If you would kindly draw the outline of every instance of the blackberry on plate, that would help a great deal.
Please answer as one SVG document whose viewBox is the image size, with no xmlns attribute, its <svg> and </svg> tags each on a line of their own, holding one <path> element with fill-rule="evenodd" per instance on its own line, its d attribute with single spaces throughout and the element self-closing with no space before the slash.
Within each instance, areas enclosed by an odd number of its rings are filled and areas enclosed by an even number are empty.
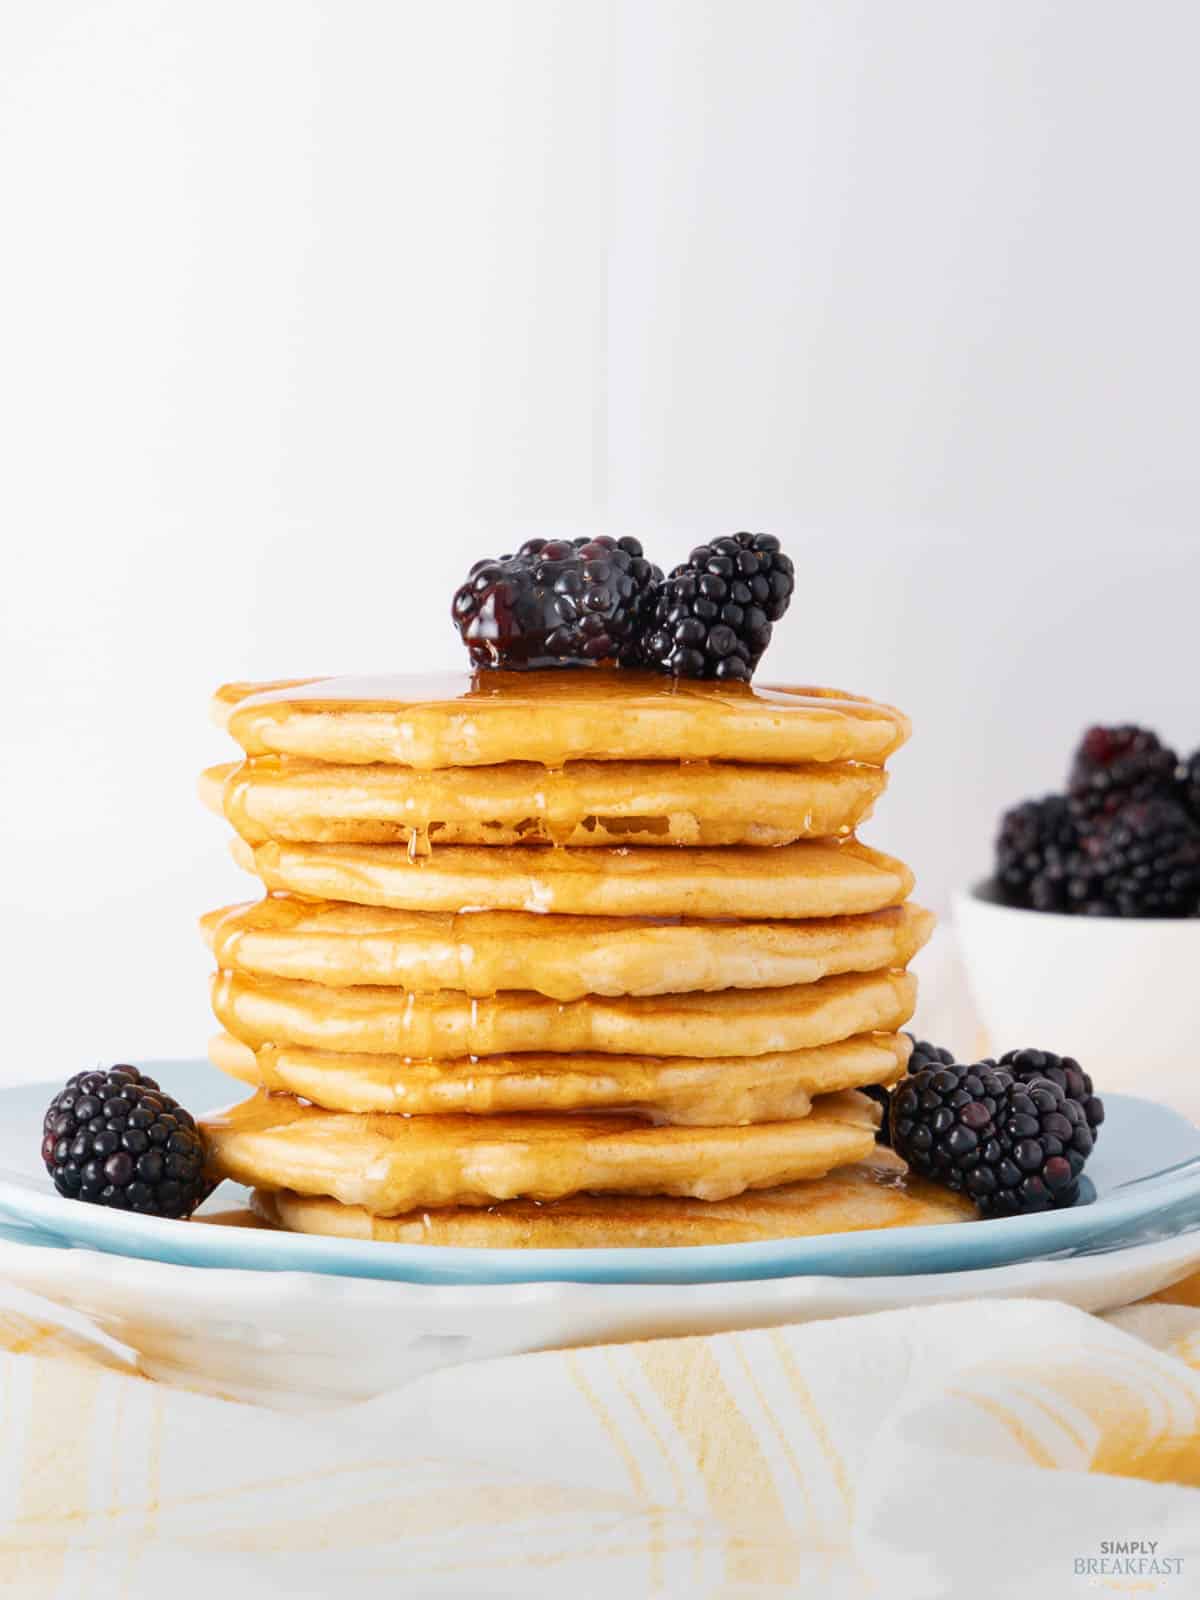
<svg viewBox="0 0 1200 1600">
<path fill-rule="evenodd" d="M 66 1197 L 145 1214 L 178 1218 L 190 1215 L 212 1188 L 205 1176 L 203 1143 L 193 1117 L 151 1079 L 127 1064 L 77 1073 L 53 1099 L 44 1117 L 42 1158 L 57 1190 Z"/>
<path fill-rule="evenodd" d="M 1139 917 L 1183 917 L 1200 913 L 1200 828 L 1175 800 L 1158 798 L 1126 806 L 1105 823 L 1085 833 L 1072 862 L 1068 888 L 1074 910 L 1095 915 Z"/>
<path fill-rule="evenodd" d="M 881 1122 L 876 1131 L 876 1142 L 883 1145 L 890 1145 L 890 1110 L 891 1092 L 887 1087 L 880 1085 L 864 1085 L 860 1091 L 881 1107 Z"/>
<path fill-rule="evenodd" d="M 1095 1093 L 1092 1079 L 1075 1058 L 1037 1049 L 1024 1048 L 1010 1051 L 1000 1057 L 997 1066 L 1011 1074 L 1018 1083 L 1028 1084 L 1036 1078 L 1045 1078 L 1056 1084 L 1068 1098 L 1078 1103 L 1095 1140 L 1105 1115 L 1103 1101 Z"/>
<path fill-rule="evenodd" d="M 476 562 L 452 601 L 452 616 L 475 666 L 516 668 L 593 665 L 604 659 L 636 660 L 639 638 L 653 606 L 653 588 L 663 573 L 646 559 L 637 539 L 600 537 L 557 540 L 531 539 L 515 553 Z"/>
<path fill-rule="evenodd" d="M 1079 1198 L 1079 1178 L 1095 1144 L 1083 1108 L 1049 1079 L 1035 1078 L 1015 1083 L 1000 1111 L 994 1138 L 984 1142 L 978 1165 L 968 1173 L 966 1187 L 983 1216 L 1007 1216 L 1072 1206 Z"/>
<path fill-rule="evenodd" d="M 1179 765 L 1177 776 L 1178 795 L 1184 808 L 1192 819 L 1200 826 L 1200 749 Z"/>
<path fill-rule="evenodd" d="M 984 1217 L 1011 1216 L 1073 1205 L 1079 1197 L 1079 1176 L 1094 1144 L 1083 1108 L 1050 1079 L 1036 1077 L 1021 1083 L 1002 1067 L 985 1062 L 927 1067 L 903 1080 L 892 1094 L 891 1129 L 894 1147 L 915 1171 L 969 1196 Z"/>
<path fill-rule="evenodd" d="M 773 535 L 741 532 L 699 546 L 656 587 L 654 609 L 643 643 L 642 658 L 647 666 L 678 677 L 749 681 L 771 638 L 773 624 L 786 613 L 795 587 L 794 566 Z"/>
<path fill-rule="evenodd" d="M 907 1034 L 912 1043 L 912 1048 L 906 1070 L 911 1074 L 931 1066 L 952 1065 L 956 1062 L 953 1053 L 946 1047 L 937 1046 L 928 1041 L 916 1039 L 912 1034 Z"/>
<path fill-rule="evenodd" d="M 1002 1069 L 1020 1083 L 1027 1083 L 1038 1077 L 1048 1078 L 1058 1086 L 1068 1098 L 1078 1102 L 1095 1139 L 1105 1116 L 1103 1101 L 1095 1093 L 1092 1079 L 1075 1058 L 1037 1049 L 1023 1048 L 1009 1051 L 995 1061 L 988 1057 L 979 1066 Z M 957 1065 L 955 1057 L 949 1049 L 909 1036 L 913 1044 L 907 1068 L 909 1076 L 930 1067 Z"/>
<path fill-rule="evenodd" d="M 909 1074 L 893 1090 L 890 1113 L 892 1144 L 916 1172 L 959 1190 L 965 1189 L 966 1172 L 977 1162 L 981 1140 L 994 1132 L 995 1121 L 1015 1080 L 991 1064 L 938 1063 Z"/>
<path fill-rule="evenodd" d="M 1070 801 L 1059 795 L 1048 795 L 1041 799 L 1024 801 L 1006 812 L 1002 817 L 995 845 L 995 882 L 1003 898 L 1013 905 L 1059 911 L 1066 909 L 1068 868 L 1080 837 Z"/>
<path fill-rule="evenodd" d="M 1163 745 L 1154 732 L 1134 725 L 1096 726 L 1086 731 L 1076 751 L 1069 778 L 1069 791 L 1076 815 L 1086 818 L 1113 814 L 1130 802 L 1170 793 L 1174 783 L 1177 764 L 1175 753 Z"/>
<path fill-rule="evenodd" d="M 906 1034 L 912 1046 L 906 1069 L 911 1074 L 929 1066 L 954 1064 L 954 1056 L 948 1049 L 931 1044 L 927 1041 L 915 1039 L 912 1034 Z M 886 1146 L 891 1146 L 890 1109 L 894 1088 L 873 1084 L 862 1086 L 861 1092 L 880 1105 L 882 1114 L 881 1123 L 876 1132 L 876 1142 Z"/>
</svg>

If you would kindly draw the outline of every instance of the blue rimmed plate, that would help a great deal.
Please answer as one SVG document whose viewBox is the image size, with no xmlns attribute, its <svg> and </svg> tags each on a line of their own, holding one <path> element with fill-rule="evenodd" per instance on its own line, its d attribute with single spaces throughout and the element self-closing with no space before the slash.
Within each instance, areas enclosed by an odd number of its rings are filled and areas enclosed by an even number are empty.
<svg viewBox="0 0 1200 1600">
<path fill-rule="evenodd" d="M 0 1090 L 0 1214 L 64 1243 L 126 1256 L 200 1267 L 309 1272 L 430 1284 L 487 1284 L 544 1282 L 700 1284 L 806 1276 L 867 1277 L 956 1272 L 1026 1261 L 1114 1250 L 1200 1228 L 1200 1130 L 1161 1105 L 1128 1096 L 1106 1096 L 1107 1121 L 1088 1170 L 1094 1198 L 1069 1210 L 960 1226 L 919 1227 L 725 1246 L 522 1251 L 399 1245 L 140 1217 L 66 1200 L 56 1194 L 40 1162 L 41 1121 L 57 1084 Z M 142 1065 L 174 1096 L 194 1110 L 229 1102 L 230 1083 L 203 1061 L 146 1062 Z M 207 1207 L 224 1210 L 244 1200 L 244 1192 L 226 1184 Z"/>
</svg>

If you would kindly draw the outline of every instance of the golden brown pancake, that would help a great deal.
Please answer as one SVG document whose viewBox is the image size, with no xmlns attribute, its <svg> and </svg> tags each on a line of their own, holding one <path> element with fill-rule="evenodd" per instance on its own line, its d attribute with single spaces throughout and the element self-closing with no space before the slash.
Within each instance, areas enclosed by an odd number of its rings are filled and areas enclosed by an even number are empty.
<svg viewBox="0 0 1200 1600">
<path fill-rule="evenodd" d="M 285 1096 L 260 1093 L 240 1105 L 202 1120 L 212 1174 L 258 1188 L 329 1196 L 387 1217 L 420 1207 L 475 1206 L 520 1197 L 547 1201 L 582 1192 L 686 1195 L 707 1201 L 823 1175 L 836 1167 L 864 1159 L 874 1150 L 878 1109 L 866 1096 L 849 1091 L 821 1098 L 804 1119 L 725 1129 L 653 1125 L 629 1116 L 551 1113 L 490 1116 L 384 1116 L 322 1111 Z"/>
<path fill-rule="evenodd" d="M 583 847 L 627 844 L 776 846 L 801 838 L 844 836 L 867 816 L 888 778 L 883 768 L 850 763 L 812 763 L 796 766 L 744 765 L 734 763 L 579 761 L 553 771 L 530 761 L 422 772 L 394 765 L 339 766 L 303 759 L 268 756 L 208 769 L 201 781 L 201 796 L 248 841 L 411 844 L 415 853 L 428 844 L 507 845 L 550 843 Z"/>
<path fill-rule="evenodd" d="M 230 1034 L 256 1049 L 271 1042 L 321 1050 L 439 1059 L 530 1052 L 588 1052 L 709 1059 L 733 1055 L 757 1055 L 810 1048 L 869 1031 L 893 1031 L 909 1020 L 915 1005 L 916 979 L 900 971 L 830 976 L 816 983 L 783 988 L 648 997 L 588 998 L 561 1003 L 527 991 L 511 991 L 477 1000 L 452 990 L 423 994 L 374 987 L 330 988 L 308 983 L 223 972 L 214 975 L 212 1001 L 217 1018 Z"/>
<path fill-rule="evenodd" d="M 544 1248 L 667 1247 L 742 1243 L 899 1227 L 936 1225 L 973 1220 L 976 1210 L 965 1198 L 906 1173 L 904 1163 L 889 1150 L 879 1148 L 861 1163 L 836 1169 L 823 1177 L 712 1202 L 683 1198 L 583 1194 L 546 1203 L 514 1199 L 483 1208 L 452 1207 L 385 1217 L 324 1197 L 258 1190 L 252 1195 L 253 1208 L 267 1223 L 293 1231 L 396 1243 L 485 1248 Z"/>
<path fill-rule="evenodd" d="M 216 1036 L 209 1048 L 215 1066 L 254 1087 L 296 1095 L 328 1110 L 424 1115 L 453 1113 L 492 1114 L 519 1111 L 615 1111 L 679 1125 L 730 1126 L 770 1120 L 795 1120 L 809 1114 L 812 1096 L 896 1080 L 902 1075 L 912 1045 L 905 1035 L 877 1033 L 807 1050 L 750 1057 L 729 1057 L 704 1060 L 592 1054 L 518 1054 L 437 1061 L 312 1050 L 272 1043 L 255 1050 L 226 1034 Z"/>
<path fill-rule="evenodd" d="M 427 858 L 413 860 L 401 846 L 264 842 L 254 848 L 235 838 L 235 857 L 270 889 L 309 897 L 410 910 L 456 912 L 472 909 L 621 917 L 678 916 L 712 918 L 793 919 L 866 913 L 901 904 L 913 889 L 913 875 L 903 863 L 851 840 L 840 843 L 801 842 L 771 850 L 735 847 L 725 849 L 484 847 L 437 846 Z"/>
<path fill-rule="evenodd" d="M 856 761 L 879 765 L 908 738 L 909 722 L 898 710 L 835 690 L 682 680 L 641 672 L 599 669 L 321 679 L 270 685 L 230 684 L 218 692 L 213 711 L 249 756 L 280 754 L 340 763 L 393 763 L 425 770 L 531 760 L 556 769 L 571 760 L 707 760 L 761 762 Z"/>
<path fill-rule="evenodd" d="M 398 986 L 420 992 L 449 988 L 478 997 L 525 988 L 557 999 L 786 986 L 813 982 L 835 973 L 905 967 L 930 936 L 933 915 L 912 903 L 855 917 L 765 922 L 625 919 L 511 912 L 415 912 L 273 895 L 263 900 L 207 914 L 200 925 L 220 967 L 253 975 L 306 980 L 331 985 Z"/>
</svg>

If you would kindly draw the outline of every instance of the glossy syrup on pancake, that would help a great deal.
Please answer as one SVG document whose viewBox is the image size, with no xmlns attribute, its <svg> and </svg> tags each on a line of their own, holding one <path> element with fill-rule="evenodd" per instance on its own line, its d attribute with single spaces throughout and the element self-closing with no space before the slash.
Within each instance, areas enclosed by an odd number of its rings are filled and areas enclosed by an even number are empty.
<svg viewBox="0 0 1200 1600">
<path fill-rule="evenodd" d="M 805 763 L 793 766 L 697 761 L 573 761 L 558 769 L 518 760 L 485 767 L 450 767 L 427 772 L 390 764 L 342 766 L 295 757 L 263 756 L 208 770 L 201 781 L 202 798 L 251 843 L 271 838 L 301 842 L 414 843 L 413 855 L 421 855 L 423 843 L 502 845 L 541 843 L 580 846 L 638 844 L 775 846 L 804 837 L 830 838 L 848 835 L 868 814 L 888 780 L 882 767 L 847 762 Z"/>
<path fill-rule="evenodd" d="M 472 909 L 598 916 L 676 916 L 755 919 L 826 917 L 876 911 L 903 903 L 913 887 L 913 874 L 902 862 L 850 839 L 843 842 L 805 841 L 768 850 L 733 846 L 724 849 L 635 847 L 575 848 L 445 846 L 416 861 L 401 846 L 287 843 L 271 840 L 254 847 L 234 838 L 235 856 L 270 889 L 307 897 L 416 910 L 457 912 Z"/>
<path fill-rule="evenodd" d="M 414 912 L 275 894 L 254 903 L 213 912 L 201 919 L 202 929 L 221 969 L 342 986 L 370 985 L 426 992 L 447 989 L 482 998 L 505 990 L 531 990 L 565 1002 L 587 996 L 648 995 L 803 985 L 837 973 L 905 967 L 929 937 L 933 915 L 912 903 L 865 915 L 766 922 L 727 920 L 604 918 L 518 912 Z"/>
<path fill-rule="evenodd" d="M 396 762 L 421 769 L 527 760 L 558 768 L 571 759 L 626 760 L 701 759 L 775 762 L 820 761 L 884 762 L 908 737 L 909 721 L 896 709 L 836 690 L 683 680 L 650 673 L 601 668 L 592 670 L 416 675 L 320 679 L 273 685 L 230 684 L 217 693 L 213 712 L 249 755 L 288 754 L 338 762 Z"/>
<path fill-rule="evenodd" d="M 867 1097 L 850 1091 L 822 1097 L 802 1120 L 733 1127 L 658 1126 L 630 1116 L 541 1112 L 527 1114 L 404 1116 L 327 1112 L 286 1096 L 263 1094 L 202 1120 L 212 1173 L 255 1187 L 329 1196 L 385 1216 L 422 1206 L 479 1205 L 516 1197 L 547 1200 L 583 1192 L 670 1194 L 713 1200 L 828 1173 L 835 1167 L 864 1159 L 874 1150 L 879 1111 Z"/>
<path fill-rule="evenodd" d="M 679 1125 L 732 1126 L 770 1120 L 795 1120 L 809 1114 L 812 1096 L 895 1081 L 903 1073 L 911 1045 L 904 1035 L 877 1032 L 806 1050 L 749 1057 L 690 1059 L 588 1053 L 556 1054 L 532 1052 L 441 1060 L 310 1049 L 273 1043 L 255 1049 L 223 1033 L 209 1047 L 214 1064 L 237 1079 L 272 1092 L 293 1094 L 327 1110 L 422 1115 L 465 1112 L 479 1116 L 512 1111 L 615 1111 Z"/>
<path fill-rule="evenodd" d="M 648 997 L 589 997 L 565 1003 L 519 990 L 478 998 L 447 990 L 424 994 L 390 988 L 333 987 L 219 971 L 213 979 L 212 1006 L 224 1029 L 253 1048 L 282 1042 L 308 1048 L 437 1059 L 529 1052 L 584 1052 L 705 1058 L 789 1051 L 832 1043 L 870 1030 L 895 1031 L 912 1016 L 917 982 L 908 972 L 881 972 L 830 976 L 815 983 L 783 988 L 705 992 Z"/>
<path fill-rule="evenodd" d="M 547 1203 L 511 1199 L 485 1208 L 456 1207 L 384 1217 L 324 1197 L 258 1190 L 252 1196 L 254 1211 L 268 1225 L 303 1232 L 394 1243 L 473 1248 L 569 1249 L 618 1247 L 655 1248 L 732 1244 L 911 1226 L 933 1226 L 972 1220 L 976 1212 L 968 1199 L 906 1172 L 903 1161 L 879 1147 L 866 1160 L 796 1184 L 752 1191 L 718 1202 L 680 1198 L 582 1194 Z"/>
</svg>

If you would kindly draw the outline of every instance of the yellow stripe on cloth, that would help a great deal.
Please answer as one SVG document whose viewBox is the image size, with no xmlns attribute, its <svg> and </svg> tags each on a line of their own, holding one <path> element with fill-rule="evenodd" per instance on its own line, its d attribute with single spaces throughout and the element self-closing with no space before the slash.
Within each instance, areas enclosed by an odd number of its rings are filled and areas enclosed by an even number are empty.
<svg viewBox="0 0 1200 1600">
<path fill-rule="evenodd" d="M 692 1461 L 706 1488 L 711 1515 L 726 1527 L 727 1571 L 730 1581 L 745 1584 L 789 1584 L 799 1576 L 800 1565 L 789 1524 L 786 1487 L 782 1493 L 761 1446 L 761 1438 L 732 1396 L 719 1355 L 736 1345 L 739 1335 L 728 1335 L 719 1340 L 671 1340 L 636 1347 L 641 1369 L 686 1445 Z"/>
<path fill-rule="evenodd" d="M 98 1391 L 105 1378 L 102 1369 L 67 1360 L 5 1358 L 3 1459 L 12 1466 L 17 1502 L 7 1532 L 0 1539 L 0 1570 L 6 1577 L 6 1590 L 28 1600 L 56 1594 L 74 1535 L 91 1500 L 87 1464 L 80 1442 L 89 1440 Z M 63 1507 L 77 1508 L 72 1517 L 63 1517 Z"/>
</svg>

